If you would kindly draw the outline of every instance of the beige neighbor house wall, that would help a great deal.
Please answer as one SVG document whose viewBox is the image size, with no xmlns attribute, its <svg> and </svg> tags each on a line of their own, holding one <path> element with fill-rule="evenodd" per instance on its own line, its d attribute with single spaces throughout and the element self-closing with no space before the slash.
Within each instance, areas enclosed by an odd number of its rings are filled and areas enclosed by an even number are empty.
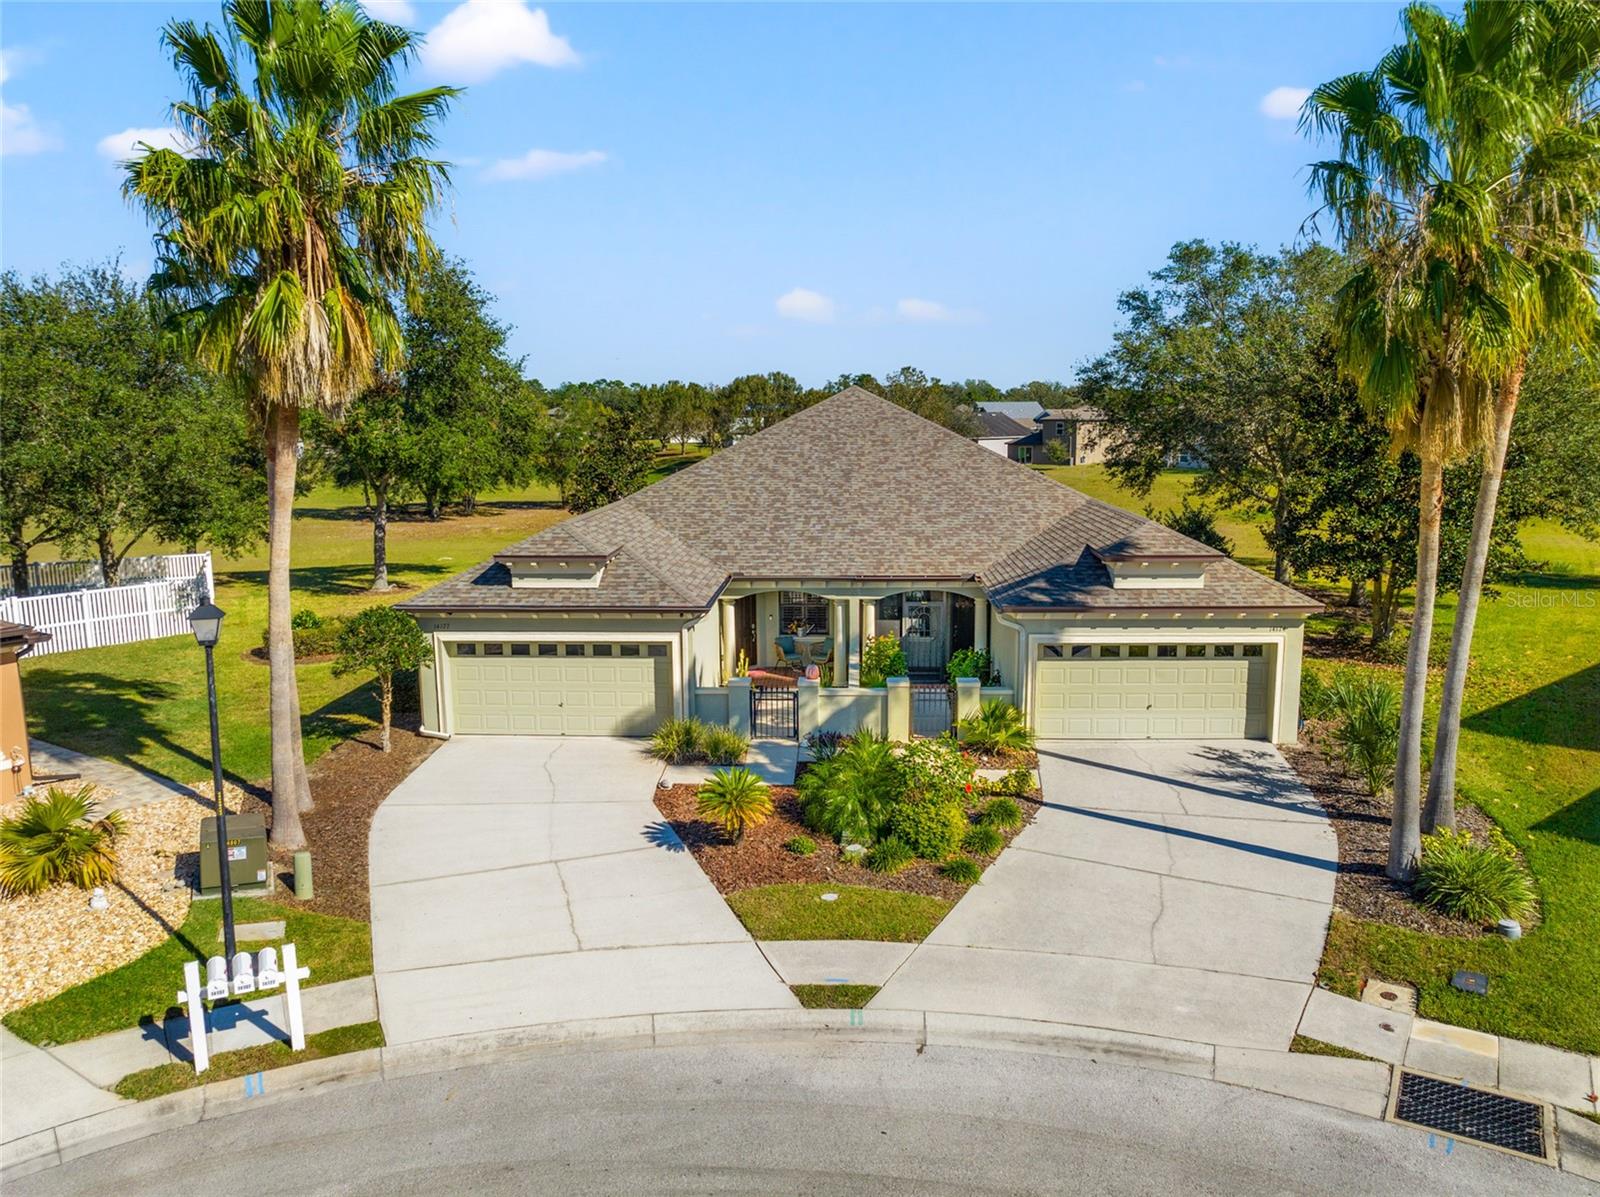
<svg viewBox="0 0 1600 1197">
<path fill-rule="evenodd" d="M 0 753 L 6 760 L 0 772 L 0 806 L 13 801 L 33 782 L 28 737 L 17 653 L 9 646 L 0 650 Z"/>
</svg>

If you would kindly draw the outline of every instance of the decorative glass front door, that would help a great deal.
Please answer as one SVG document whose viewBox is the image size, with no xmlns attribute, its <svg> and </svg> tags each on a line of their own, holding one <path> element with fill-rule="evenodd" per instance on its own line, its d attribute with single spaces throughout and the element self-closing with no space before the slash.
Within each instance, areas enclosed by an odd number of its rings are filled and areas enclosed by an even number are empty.
<svg viewBox="0 0 1600 1197">
<path fill-rule="evenodd" d="M 913 673 L 942 672 L 948 661 L 949 639 L 948 596 L 942 592 L 924 591 L 907 591 L 903 596 L 901 645 L 907 660 L 908 667 Z"/>
</svg>

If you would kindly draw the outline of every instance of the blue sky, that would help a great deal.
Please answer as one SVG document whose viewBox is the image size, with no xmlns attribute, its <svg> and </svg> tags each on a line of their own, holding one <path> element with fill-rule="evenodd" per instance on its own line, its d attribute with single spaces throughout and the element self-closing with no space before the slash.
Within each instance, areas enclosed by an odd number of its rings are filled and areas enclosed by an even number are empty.
<svg viewBox="0 0 1600 1197">
<path fill-rule="evenodd" d="M 1303 168 L 1316 154 L 1287 117 L 1299 89 L 1373 62 L 1396 39 L 1398 6 L 1382 4 L 957 6 L 597 5 L 535 7 L 512 0 L 375 3 L 430 37 L 413 81 L 469 84 L 442 137 L 441 154 L 456 163 L 454 197 L 436 222 L 437 238 L 494 292 L 531 377 L 724 380 L 741 372 L 784 369 L 811 385 L 842 372 L 884 372 L 909 363 L 946 378 L 985 377 L 1003 386 L 1034 378 L 1070 378 L 1076 365 L 1103 348 L 1116 324 L 1115 296 L 1159 265 L 1173 241 L 1198 237 L 1277 245 L 1293 239 L 1310 211 Z M 4 16 L 3 157 L 0 161 L 0 264 L 27 273 L 120 253 L 134 272 L 149 269 L 149 231 L 118 194 L 117 134 L 162 128 L 179 83 L 157 41 L 162 22 L 175 14 L 215 20 L 217 4 L 6 2 Z"/>
</svg>

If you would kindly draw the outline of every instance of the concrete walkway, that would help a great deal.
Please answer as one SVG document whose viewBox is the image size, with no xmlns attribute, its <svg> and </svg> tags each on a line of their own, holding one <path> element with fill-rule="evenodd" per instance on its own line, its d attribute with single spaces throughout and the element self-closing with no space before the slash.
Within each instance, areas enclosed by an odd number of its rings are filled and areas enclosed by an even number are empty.
<svg viewBox="0 0 1600 1197">
<path fill-rule="evenodd" d="M 170 779 L 109 760 L 30 738 L 29 749 L 35 778 L 63 774 L 74 774 L 111 792 L 115 796 L 106 809 L 129 810 L 178 795 L 193 796 L 193 791 Z M 197 776 L 205 773 L 205 768 L 196 768 Z M 50 783 L 39 782 L 42 788 Z"/>
<path fill-rule="evenodd" d="M 1310 994 L 1331 908 L 1337 859 L 1336 840 L 1323 812 L 1274 747 L 1262 743 L 1050 742 L 1039 747 L 1045 808 L 889 981 L 870 1008 L 959 1012 L 1064 1022 L 1238 1048 L 1286 1050 Z"/>
<path fill-rule="evenodd" d="M 915 948 L 916 944 L 857 940 L 791 940 L 787 941 L 760 941 L 758 945 L 775 971 L 788 985 L 821 984 L 882 985 L 904 962 Z"/>
<path fill-rule="evenodd" d="M 10 1142 L 76 1119 L 93 1115 L 125 1103 L 122 1099 L 110 1094 L 45 1050 L 24 1041 L 6 1029 L 0 1027 L 0 1142 Z"/>
<path fill-rule="evenodd" d="M 781 739 L 759 739 L 751 742 L 747 758 L 740 764 L 769 784 L 786 786 L 794 784 L 799 745 L 795 740 Z M 698 785 L 709 779 L 713 774 L 735 766 L 715 766 L 702 763 L 666 766 L 661 777 L 669 785 L 689 784 Z"/>
<path fill-rule="evenodd" d="M 793 1008 L 793 997 L 650 800 L 663 769 L 636 739 L 457 736 L 430 756 L 385 800 L 374 819 L 370 844 L 373 946 L 380 1016 L 390 1044 L 560 1021 L 676 1011 Z"/>
</svg>

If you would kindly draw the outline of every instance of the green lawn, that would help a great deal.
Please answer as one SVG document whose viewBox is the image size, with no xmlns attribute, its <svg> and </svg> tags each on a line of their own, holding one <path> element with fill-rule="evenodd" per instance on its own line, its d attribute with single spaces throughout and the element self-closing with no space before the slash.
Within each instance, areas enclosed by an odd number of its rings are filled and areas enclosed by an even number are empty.
<svg viewBox="0 0 1600 1197">
<path fill-rule="evenodd" d="M 186 961 L 221 954 L 221 910 L 218 901 L 196 901 L 176 935 L 128 964 L 65 991 L 55 997 L 5 1015 L 4 1026 L 25 1040 L 43 1044 L 67 1043 L 139 1025 L 147 1019 L 160 1019 L 173 1004 Z M 308 986 L 368 975 L 373 971 L 369 930 L 367 923 L 278 905 L 264 899 L 237 899 L 235 906 L 236 922 L 282 919 L 286 924 L 285 942 L 293 942 L 313 970 Z M 241 941 L 242 950 L 252 946 Z"/>
<path fill-rule="evenodd" d="M 926 938 L 952 905 L 938 898 L 866 887 L 817 884 L 779 884 L 743 890 L 728 896 L 729 905 L 757 940 L 854 939 L 893 942 L 919 942 Z M 830 902 L 822 900 L 823 893 L 837 893 L 838 899 Z"/>
<path fill-rule="evenodd" d="M 809 1009 L 862 1009 L 876 994 L 881 987 L 873 985 L 835 984 L 803 984 L 790 986 L 803 1007 Z"/>
<path fill-rule="evenodd" d="M 205 1073 L 196 1073 L 192 1064 L 174 1062 L 133 1073 L 125 1077 L 114 1086 L 114 1093 L 133 1100 L 147 1100 L 218 1081 L 224 1081 L 283 1066 L 383 1047 L 384 1039 L 380 1023 L 373 1021 L 332 1029 L 307 1036 L 304 1050 L 295 1053 L 287 1043 L 281 1041 L 213 1055 Z"/>
</svg>

